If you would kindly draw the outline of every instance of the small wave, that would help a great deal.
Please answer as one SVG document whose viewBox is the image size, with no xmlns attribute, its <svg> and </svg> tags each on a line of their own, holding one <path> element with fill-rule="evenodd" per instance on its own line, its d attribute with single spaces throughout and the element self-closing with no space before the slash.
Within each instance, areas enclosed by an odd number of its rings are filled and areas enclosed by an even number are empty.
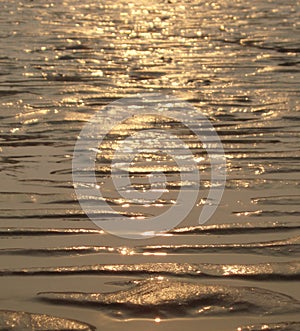
<svg viewBox="0 0 300 331">
<path fill-rule="evenodd" d="M 179 254 L 183 254 L 220 253 L 251 254 L 258 254 L 278 256 L 297 256 L 300 252 L 300 237 L 289 238 L 291 239 L 264 242 L 221 244 L 188 245 L 184 244 L 178 245 L 139 246 L 134 248 L 122 247 L 100 246 L 74 246 L 64 247 L 42 248 L 8 248 L 0 249 L 0 255 L 19 255 L 42 256 L 64 256 L 106 253 L 112 253 L 126 255 L 136 255 Z"/>
<path fill-rule="evenodd" d="M 247 222 L 243 223 L 230 223 L 207 225 L 202 225 L 185 227 L 172 229 L 167 233 L 175 235 L 183 235 L 208 234 L 217 235 L 222 234 L 222 235 L 258 233 L 271 232 L 279 232 L 277 231 L 285 232 L 299 230 L 300 228 L 299 223 L 293 222 L 272 222 L 254 223 Z M 60 235 L 103 234 L 103 230 L 76 228 L 32 228 L 10 227 L 0 227 L 0 236 L 41 236 Z M 158 203 L 164 204 L 164 201 L 158 201 Z M 118 201 L 120 205 L 122 201 Z"/>
<path fill-rule="evenodd" d="M 17 311 L 0 310 L 0 331 L 24 331 L 28 330 L 43 331 L 45 330 L 50 331 L 91 331 L 96 329 L 94 327 L 85 323 L 73 320 L 62 318 L 41 314 L 33 314 L 25 312 Z"/>
<path fill-rule="evenodd" d="M 294 211 L 296 210 L 288 211 L 283 211 L 273 210 L 269 211 L 257 210 L 255 211 L 246 211 L 236 212 L 232 212 L 232 214 L 239 216 L 258 217 L 283 217 L 296 216 L 300 216 L 300 211 Z"/>
<path fill-rule="evenodd" d="M 164 318 L 193 317 L 204 315 L 217 315 L 239 313 L 250 314 L 269 315 L 295 312 L 299 311 L 300 303 L 293 298 L 280 293 L 253 287 L 239 287 L 207 285 L 156 278 L 146 279 L 146 280 L 130 282 L 131 286 L 127 289 L 114 292 L 106 293 L 56 292 L 43 292 L 38 294 L 39 298 L 45 301 L 60 304 L 91 306 L 102 308 L 115 318 L 142 317 L 160 317 Z"/>
<path fill-rule="evenodd" d="M 40 268 L 14 269 L 4 269 L 0 270 L 0 276 L 19 275 L 23 276 L 46 275 L 77 275 L 86 274 L 107 275 L 114 276 L 118 275 L 135 276 L 165 276 L 191 278 L 232 278 L 262 280 L 275 280 L 279 281 L 292 280 L 300 280 L 300 262 L 280 262 L 278 263 L 244 264 L 200 264 L 178 263 L 156 263 L 134 264 L 95 265 L 77 266 L 51 267 Z"/>
<path fill-rule="evenodd" d="M 87 219 L 88 217 L 86 213 L 81 210 L 57 209 L 51 208 L 53 209 L 41 209 L 37 212 L 36 208 L 32 210 L 28 209 L 20 211 L 8 209 L 2 209 L 1 212 L 0 219 L 61 219 Z M 108 218 L 119 217 L 120 213 L 116 211 L 106 211 L 96 210 L 90 212 L 90 217 L 92 214 L 94 218 L 98 218 L 100 220 L 105 220 Z M 129 217 L 145 217 L 149 215 L 139 213 L 129 212 L 122 211 L 122 215 Z"/>
<path fill-rule="evenodd" d="M 239 331 L 263 331 L 261 330 L 268 331 L 296 331 L 300 330 L 300 322 L 281 322 L 277 323 L 269 324 L 263 323 L 265 324 L 246 326 L 240 327 L 236 330 Z"/>
<path fill-rule="evenodd" d="M 195 234 L 232 234 L 255 233 L 269 232 L 286 231 L 291 231 L 295 230 L 300 229 L 300 224 L 293 222 L 273 222 L 255 223 L 246 222 L 242 223 L 228 223 L 212 225 L 205 225 L 186 227 L 172 229 L 169 233 L 178 235 L 183 234 L 185 235 L 190 234 L 194 235 Z"/>
<path fill-rule="evenodd" d="M 0 228 L 0 236 L 6 236 L 4 237 L 13 236 L 39 236 L 62 235 L 75 235 L 98 234 L 102 234 L 103 232 L 102 230 L 77 228 L 72 228 L 65 229 L 61 228 L 18 228 L 12 227 L 10 228 Z"/>
<path fill-rule="evenodd" d="M 253 203 L 263 205 L 294 205 L 298 206 L 299 205 L 300 197 L 299 195 L 289 195 L 285 196 L 277 196 L 261 197 L 253 198 L 251 199 Z"/>
<path fill-rule="evenodd" d="M 43 248 L 36 248 L 30 249 L 24 248 L 18 248 L 0 249 L 0 255 L 20 255 L 41 256 L 49 256 L 82 255 L 86 254 L 105 253 L 117 253 L 122 249 L 119 249 L 107 246 L 71 246 L 69 247 L 65 247 Z"/>
<path fill-rule="evenodd" d="M 263 242 L 244 243 L 220 244 L 194 245 L 170 245 L 148 246 L 140 246 L 136 248 L 136 251 L 141 253 L 145 255 L 149 254 L 160 253 L 172 254 L 209 253 L 227 253 L 260 254 L 279 256 L 282 255 L 286 256 L 289 255 L 299 255 L 300 251 L 300 237 L 289 238 L 291 239 Z"/>
</svg>

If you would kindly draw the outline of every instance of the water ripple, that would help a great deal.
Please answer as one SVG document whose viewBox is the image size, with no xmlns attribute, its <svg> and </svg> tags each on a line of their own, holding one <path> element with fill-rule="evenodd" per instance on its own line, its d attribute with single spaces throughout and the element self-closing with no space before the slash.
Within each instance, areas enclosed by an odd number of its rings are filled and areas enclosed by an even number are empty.
<svg viewBox="0 0 300 331">
<path fill-rule="evenodd" d="M 170 245 L 148 246 L 140 246 L 136 248 L 136 251 L 145 254 L 149 254 L 149 255 L 158 253 L 175 254 L 182 254 L 217 253 L 221 254 L 227 252 L 233 253 L 254 254 L 259 254 L 279 256 L 290 256 L 288 255 L 298 256 L 300 252 L 300 237 L 295 237 L 290 239 L 282 240 L 278 240 L 266 242 L 241 243 L 229 244 L 219 244 L 197 245 Z"/>
<path fill-rule="evenodd" d="M 44 330 L 51 331 L 92 331 L 96 329 L 92 326 L 82 322 L 52 316 L 41 314 L 33 314 L 25 312 L 17 311 L 10 311 L 0 310 L 0 330 L 3 331 L 46 331 Z"/>
<path fill-rule="evenodd" d="M 300 322 L 281 322 L 277 323 L 272 323 L 270 324 L 266 323 L 258 325 L 253 325 L 240 327 L 236 330 L 239 331 L 298 331 L 300 328 Z"/>
<path fill-rule="evenodd" d="M 134 276 L 138 275 L 143 276 L 149 276 L 154 275 L 191 278 L 227 278 L 250 279 L 259 281 L 272 280 L 282 281 L 289 280 L 300 280 L 300 262 L 279 262 L 277 263 L 245 264 L 213 264 L 165 263 L 126 264 L 100 265 L 75 266 L 59 267 L 30 268 L 18 269 L 0 269 L 0 276 L 18 275 L 21 276 L 50 275 L 102 275 L 116 276 L 119 275 Z"/>
<path fill-rule="evenodd" d="M 244 314 L 269 315 L 295 312 L 299 311 L 300 303 L 291 297 L 280 293 L 252 287 L 237 287 L 225 286 L 205 285 L 187 282 L 172 281 L 167 279 L 154 279 L 156 278 L 132 282 L 130 287 L 127 289 L 109 293 L 75 293 L 43 292 L 38 294 L 39 299 L 57 304 L 79 305 L 90 306 L 100 308 L 117 318 L 125 318 L 134 317 L 138 318 L 145 317 L 178 318 L 178 316 L 185 317 L 195 317 L 203 315 Z"/>
<path fill-rule="evenodd" d="M 298 256 L 300 252 L 300 236 L 284 240 L 278 240 L 263 242 L 242 243 L 222 244 L 211 244 L 195 245 L 183 244 L 177 245 L 137 246 L 134 248 L 102 246 L 72 246 L 37 248 L 6 248 L 0 249 L 0 255 L 51 256 L 70 256 L 75 255 L 117 253 L 124 255 L 134 255 L 141 254 L 145 256 L 149 255 L 170 254 L 199 254 L 216 253 L 221 254 L 225 253 L 240 254 L 260 254 L 274 256 Z"/>
</svg>

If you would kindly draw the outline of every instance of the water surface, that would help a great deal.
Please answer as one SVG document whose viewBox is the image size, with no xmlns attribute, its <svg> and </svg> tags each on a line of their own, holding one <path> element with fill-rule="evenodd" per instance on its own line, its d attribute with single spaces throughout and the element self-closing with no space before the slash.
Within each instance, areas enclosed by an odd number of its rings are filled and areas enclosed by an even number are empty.
<svg viewBox="0 0 300 331">
<path fill-rule="evenodd" d="M 133 330 L 138 329 L 161 330 L 202 329 L 214 331 L 299 330 L 299 200 L 299 93 L 300 75 L 299 1 L 178 1 L 87 1 L 67 0 L 58 2 L 38 1 L 0 1 L 0 119 L 0 176 L 1 296 L 0 329 L 25 330 L 62 330 Z M 75 195 L 72 180 L 72 156 L 75 143 L 81 129 L 93 114 L 109 103 L 137 92 L 159 92 L 173 95 L 190 103 L 210 119 L 223 142 L 227 161 L 227 176 L 226 189 L 220 206 L 207 224 L 198 227 L 196 221 L 204 205 L 211 202 L 206 199 L 210 184 L 210 166 L 205 152 L 196 137 L 181 126 L 165 119 L 141 118 L 124 123 L 106 140 L 105 153 L 97 156 L 97 178 L 115 212 L 142 219 L 162 213 L 173 205 L 179 190 L 200 189 L 199 199 L 189 216 L 175 229 L 164 235 L 142 241 L 127 240 L 107 235 L 93 224 L 81 209 Z M 141 191 L 149 189 L 149 174 L 156 174 L 163 170 L 167 178 L 166 188 L 161 198 L 152 203 L 134 203 L 122 198 L 112 189 L 109 166 L 116 143 L 137 131 L 151 128 L 162 128 L 183 138 L 194 154 L 202 160 L 199 167 L 201 183 L 182 182 L 171 160 L 160 154 L 142 156 L 136 159 L 131 170 L 132 185 Z M 101 201 L 94 200 L 97 211 L 104 219 L 113 219 L 115 214 L 101 213 Z"/>
</svg>

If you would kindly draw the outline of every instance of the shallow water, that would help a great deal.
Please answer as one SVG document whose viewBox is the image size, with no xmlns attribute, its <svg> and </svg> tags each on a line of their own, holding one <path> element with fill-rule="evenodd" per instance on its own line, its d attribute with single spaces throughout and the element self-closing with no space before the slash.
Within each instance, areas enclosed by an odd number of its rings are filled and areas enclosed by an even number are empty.
<svg viewBox="0 0 300 331">
<path fill-rule="evenodd" d="M 0 295 L 0 330 L 10 327 L 14 330 L 64 329 L 93 330 L 179 330 L 183 328 L 216 330 L 299 330 L 299 200 L 299 136 L 300 132 L 299 101 L 300 68 L 299 1 L 170 1 L 86 1 L 68 0 L 57 3 L 42 1 L 0 1 L 0 159 L 0 234 L 1 238 L 0 261 L 1 290 Z M 141 219 L 160 214 L 172 206 L 180 190 L 200 189 L 198 201 L 189 215 L 178 227 L 160 236 L 140 241 L 122 239 L 106 234 L 89 220 L 77 201 L 72 180 L 72 158 L 75 142 L 83 126 L 95 112 L 111 102 L 138 92 L 162 92 L 186 101 L 208 116 L 223 142 L 227 164 L 227 182 L 222 201 L 213 217 L 206 224 L 199 226 L 196 221 L 204 205 L 211 202 L 206 199 L 210 183 L 210 165 L 201 145 L 190 131 L 166 119 L 141 118 L 123 123 L 105 142 L 105 153 L 97 156 L 97 178 L 116 213 L 108 213 L 101 210 L 103 203 L 92 196 L 86 197 L 97 206 L 97 215 L 104 220 L 113 220 L 117 213 Z M 157 154 L 136 159 L 131 170 L 133 187 L 142 191 L 149 189 L 149 173 L 158 174 L 163 170 L 168 180 L 161 198 L 154 202 L 128 201 L 113 191 L 110 179 L 110 161 L 117 142 L 138 130 L 162 128 L 182 138 L 197 157 L 202 158 L 199 166 L 201 182 L 182 182 L 174 164 L 163 155 Z M 191 117 L 190 125 L 197 120 Z"/>
</svg>

